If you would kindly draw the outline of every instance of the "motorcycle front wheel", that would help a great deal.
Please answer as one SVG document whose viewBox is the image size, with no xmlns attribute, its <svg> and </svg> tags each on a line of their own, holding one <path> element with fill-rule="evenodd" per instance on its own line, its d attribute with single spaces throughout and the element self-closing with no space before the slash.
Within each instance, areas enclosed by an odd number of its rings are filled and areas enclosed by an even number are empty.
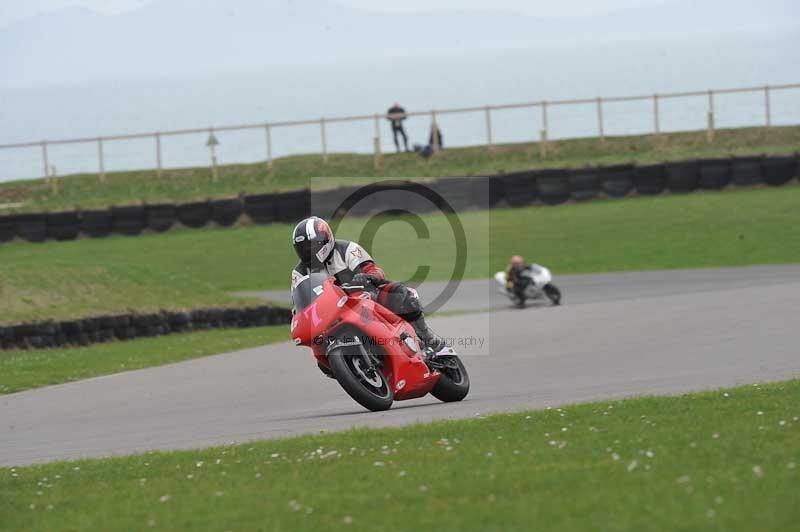
<svg viewBox="0 0 800 532">
<path fill-rule="evenodd" d="M 328 359 L 336 379 L 344 390 L 359 404 L 371 411 L 384 411 L 390 408 L 394 399 L 392 390 L 383 372 L 372 364 L 367 362 L 357 346 L 349 346 L 340 348 L 329 354 Z"/>
<path fill-rule="evenodd" d="M 463 400 L 468 394 L 470 387 L 470 380 L 466 369 L 458 356 L 446 356 L 436 361 L 435 367 L 440 373 L 439 381 L 431 392 L 434 397 L 444 402 L 455 402 Z"/>
</svg>

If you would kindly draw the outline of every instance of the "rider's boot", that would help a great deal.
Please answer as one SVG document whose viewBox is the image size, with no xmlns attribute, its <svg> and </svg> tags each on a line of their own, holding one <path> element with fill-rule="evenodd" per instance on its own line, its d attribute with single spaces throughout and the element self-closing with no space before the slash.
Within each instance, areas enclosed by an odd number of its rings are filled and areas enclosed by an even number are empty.
<svg viewBox="0 0 800 532">
<path fill-rule="evenodd" d="M 410 322 L 416 332 L 418 337 L 422 343 L 425 351 L 434 357 L 446 355 L 455 354 L 451 347 L 447 346 L 446 341 L 431 330 L 425 320 L 424 316 L 420 315 L 417 319 Z"/>
<path fill-rule="evenodd" d="M 524 287 L 515 286 L 513 289 L 514 298 L 514 302 L 517 307 L 521 308 L 525 308 L 525 292 Z"/>
</svg>

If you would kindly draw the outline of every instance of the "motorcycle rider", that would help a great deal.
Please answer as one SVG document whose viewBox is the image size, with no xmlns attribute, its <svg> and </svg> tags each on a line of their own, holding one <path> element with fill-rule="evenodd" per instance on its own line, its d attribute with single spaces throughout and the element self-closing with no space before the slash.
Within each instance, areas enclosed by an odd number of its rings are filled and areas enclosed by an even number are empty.
<svg viewBox="0 0 800 532">
<path fill-rule="evenodd" d="M 345 240 L 336 240 L 330 227 L 323 219 L 313 216 L 299 222 L 294 229 L 292 237 L 294 249 L 300 261 L 291 272 L 291 291 L 311 272 L 325 272 L 335 277 L 337 284 L 348 284 L 362 286 L 372 295 L 373 299 L 410 323 L 414 328 L 421 342 L 433 355 L 437 356 L 452 352 L 444 340 L 433 332 L 426 323 L 422 306 L 416 291 L 400 283 L 388 281 L 382 269 L 378 267 L 364 248 L 357 243 Z"/>
<path fill-rule="evenodd" d="M 525 287 L 525 285 L 520 282 L 520 274 L 530 266 L 525 261 L 521 255 L 515 255 L 511 257 L 510 262 L 506 270 L 506 287 L 509 292 L 513 293 L 518 300 L 522 300 Z"/>
</svg>

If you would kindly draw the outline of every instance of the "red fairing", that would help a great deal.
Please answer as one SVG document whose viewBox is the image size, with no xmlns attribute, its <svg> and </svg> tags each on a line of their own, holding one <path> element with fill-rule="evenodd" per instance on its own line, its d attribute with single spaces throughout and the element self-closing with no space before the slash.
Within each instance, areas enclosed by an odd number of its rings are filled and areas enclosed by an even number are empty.
<svg viewBox="0 0 800 532">
<path fill-rule="evenodd" d="M 317 360 L 326 367 L 330 367 L 327 357 L 327 338 L 333 337 L 344 328 L 359 331 L 365 335 L 373 346 L 370 350 L 384 354 L 384 366 L 382 370 L 392 388 L 395 400 L 403 400 L 421 397 L 430 392 L 439 381 L 439 371 L 431 371 L 425 363 L 420 350 L 416 333 L 411 325 L 384 307 L 373 301 L 367 292 L 358 292 L 347 295 L 331 278 L 324 285 L 321 295 L 309 306 L 296 314 L 292 321 L 292 336 L 296 344 L 311 348 Z M 400 338 L 409 337 L 414 349 Z"/>
<path fill-rule="evenodd" d="M 373 262 L 369 262 L 361 266 L 361 271 L 364 273 L 382 281 L 386 279 L 384 271 L 380 268 Z"/>
</svg>

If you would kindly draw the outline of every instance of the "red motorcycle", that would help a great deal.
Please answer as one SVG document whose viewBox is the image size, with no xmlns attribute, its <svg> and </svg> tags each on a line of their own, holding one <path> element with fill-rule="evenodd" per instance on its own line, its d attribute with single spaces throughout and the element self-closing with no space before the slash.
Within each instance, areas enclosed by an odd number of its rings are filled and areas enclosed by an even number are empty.
<svg viewBox="0 0 800 532">
<path fill-rule="evenodd" d="M 293 292 L 295 312 L 291 326 L 292 336 L 295 344 L 311 348 L 321 370 L 336 380 L 355 401 L 371 411 L 389 410 L 393 402 L 422 397 L 429 393 L 443 402 L 461 401 L 467 394 L 470 386 L 467 372 L 462 362 L 455 354 L 434 357 L 424 351 L 411 325 L 372 299 L 363 286 L 338 285 L 324 273 L 315 273 L 307 276 L 298 283 Z"/>
</svg>

